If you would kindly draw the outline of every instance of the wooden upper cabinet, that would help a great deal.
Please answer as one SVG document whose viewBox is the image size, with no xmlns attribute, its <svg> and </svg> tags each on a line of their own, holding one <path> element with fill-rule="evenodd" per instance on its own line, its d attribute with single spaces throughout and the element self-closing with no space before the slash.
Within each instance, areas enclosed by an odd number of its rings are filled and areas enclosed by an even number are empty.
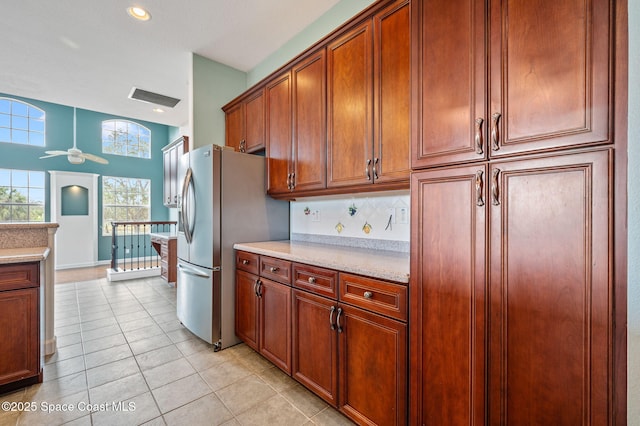
<svg viewBox="0 0 640 426">
<path fill-rule="evenodd" d="M 327 187 L 334 187 L 373 183 L 373 175 L 371 167 L 373 162 L 372 147 L 372 53 L 372 21 L 368 20 L 330 43 L 327 48 L 327 110 L 328 166 Z"/>
<path fill-rule="evenodd" d="M 491 127 L 490 144 L 492 157 L 524 152 L 597 144 L 609 141 L 609 131 L 612 121 L 612 109 L 609 104 L 612 77 L 609 72 L 611 36 L 610 22 L 612 13 L 609 0 L 584 0 L 523 2 L 514 0 L 491 0 L 490 67 L 490 112 Z M 493 125 L 497 118 L 498 126 Z"/>
<path fill-rule="evenodd" d="M 414 83 L 413 93 L 418 94 L 413 100 L 415 126 L 413 127 L 412 166 L 416 168 L 446 163 L 486 159 L 487 116 L 486 111 L 486 73 L 485 44 L 486 17 L 485 2 L 480 0 L 426 0 L 413 3 L 413 25 L 418 29 L 413 33 L 419 38 L 413 43 Z"/>
<path fill-rule="evenodd" d="M 245 129 L 245 134 L 244 143 L 246 152 L 251 153 L 265 148 L 265 119 L 264 94 L 263 90 L 259 90 L 249 98 L 245 103 L 245 115 L 244 119 Z"/>
<path fill-rule="evenodd" d="M 289 71 L 268 83 L 265 89 L 266 109 L 266 152 L 268 164 L 268 191 L 270 194 L 287 193 L 291 191 L 291 166 L 292 138 L 292 122 L 291 75 Z"/>
<path fill-rule="evenodd" d="M 413 102 L 416 123 L 412 135 L 412 167 L 417 168 L 533 152 L 605 143 L 609 141 L 613 110 L 609 102 L 612 78 L 609 71 L 612 10 L 608 0 L 523 2 L 512 0 L 426 0 L 414 3 L 413 24 L 418 27 L 413 53 L 415 92 L 420 96 Z"/>
<path fill-rule="evenodd" d="M 189 150 L 189 137 L 183 136 L 165 147 L 162 148 L 163 154 L 163 204 L 168 207 L 176 207 L 178 203 L 178 197 L 181 192 L 181 183 L 179 174 L 179 165 L 182 155 Z"/>
<path fill-rule="evenodd" d="M 410 171 L 410 148 L 411 64 L 410 55 L 411 41 L 410 2 L 407 0 L 394 3 L 373 17 L 373 34 L 374 52 L 373 61 L 374 91 L 374 137 L 373 170 L 374 180 L 378 182 L 400 181 L 408 181 Z"/>
<path fill-rule="evenodd" d="M 293 96 L 293 118 L 292 191 L 323 189 L 326 185 L 326 81 L 326 68 L 325 49 L 322 49 L 299 64 L 294 66 L 291 73 Z"/>
<path fill-rule="evenodd" d="M 250 153 L 258 151 L 265 148 L 265 119 L 264 90 L 261 88 L 245 96 L 246 97 L 229 107 L 225 107 L 225 144 L 232 147 L 237 151 L 244 151 Z"/>
<path fill-rule="evenodd" d="M 225 129 L 226 139 L 225 144 L 228 146 L 233 147 L 235 151 L 239 151 L 240 143 L 244 138 L 244 106 L 242 103 L 238 103 L 231 108 L 225 111 Z"/>
<path fill-rule="evenodd" d="M 613 289 L 611 236 L 611 150 L 507 162 L 497 162 L 491 165 L 490 230 L 489 311 L 489 424 L 512 424 L 597 425 L 610 424 L 613 407 L 608 401 L 613 375 L 610 347 L 613 336 Z"/>
</svg>

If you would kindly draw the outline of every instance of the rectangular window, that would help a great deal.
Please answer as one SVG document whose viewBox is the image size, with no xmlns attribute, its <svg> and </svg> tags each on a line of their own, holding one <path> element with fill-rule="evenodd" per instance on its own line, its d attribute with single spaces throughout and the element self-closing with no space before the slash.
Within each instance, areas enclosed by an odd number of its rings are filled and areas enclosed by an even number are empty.
<svg viewBox="0 0 640 426">
<path fill-rule="evenodd" d="M 150 221 L 151 199 L 151 181 L 148 179 L 103 176 L 102 181 L 103 203 L 103 236 L 111 235 L 112 228 L 111 221 Z"/>
<path fill-rule="evenodd" d="M 8 169 L 0 169 L 0 222 L 44 222 L 45 216 L 45 173 L 41 171 L 20 170 Z"/>
</svg>

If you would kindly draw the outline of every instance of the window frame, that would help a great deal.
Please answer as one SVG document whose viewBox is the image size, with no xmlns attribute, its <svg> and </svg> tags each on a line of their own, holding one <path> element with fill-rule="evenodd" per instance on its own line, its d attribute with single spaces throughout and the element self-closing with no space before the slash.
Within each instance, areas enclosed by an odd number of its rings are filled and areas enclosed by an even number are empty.
<svg viewBox="0 0 640 426">
<path fill-rule="evenodd" d="M 0 143 L 8 143 L 16 145 L 36 147 L 41 148 L 46 147 L 46 111 L 30 103 L 14 98 L 4 96 L 0 96 L 0 101 L 8 101 L 10 105 L 9 112 L 0 111 Z M 26 107 L 26 115 L 14 114 L 14 108 L 13 104 L 17 104 Z M 14 138 L 15 132 L 23 132 L 26 138 L 26 142 L 21 142 Z M 26 122 L 26 127 L 21 128 L 14 127 L 14 123 L 18 118 Z M 32 135 L 41 135 L 42 139 L 42 144 L 38 143 L 30 143 L 32 139 Z M 2 129 L 7 129 L 9 136 L 9 140 L 2 139 Z M 32 125 L 37 122 L 42 122 L 42 130 L 33 128 Z M 8 117 L 8 126 L 3 124 L 3 116 Z M 39 114 L 36 116 L 31 116 L 32 110 L 36 110 Z"/>
<path fill-rule="evenodd" d="M 102 189 L 102 221 L 101 232 L 102 236 L 112 236 L 111 222 L 116 221 L 126 222 L 130 219 L 118 220 L 118 209 L 126 209 L 127 214 L 124 216 L 129 217 L 129 209 L 136 208 L 146 208 L 148 212 L 147 218 L 139 221 L 151 221 L 152 191 L 152 180 L 146 178 L 119 176 L 102 176 L 101 191 Z M 127 191 L 124 198 L 129 202 L 129 195 L 132 181 L 140 181 L 144 184 L 140 186 L 145 187 L 144 183 L 146 183 L 148 194 L 147 196 L 148 204 L 144 205 L 142 204 L 120 203 L 116 203 L 117 197 L 117 190 L 111 191 L 105 191 L 105 180 L 111 180 L 109 179 L 122 180 L 128 181 L 126 189 Z M 105 218 L 105 212 L 107 208 L 114 208 L 114 218 Z M 114 194 L 113 203 L 107 203 L 106 198 L 107 192 L 111 192 Z"/>
<path fill-rule="evenodd" d="M 152 160 L 152 134 L 151 129 L 137 122 L 126 119 L 115 118 L 101 121 L 101 135 L 102 153 L 107 154 L 148 160 Z M 144 151 L 140 150 L 143 129 L 148 135 L 148 150 Z M 125 145 L 122 146 L 123 141 L 115 135 L 121 130 L 117 130 L 124 126 L 127 130 L 123 132 L 124 136 Z M 131 141 L 132 136 L 135 138 L 135 145 L 137 145 L 137 149 L 135 154 L 131 154 L 132 150 Z M 130 126 L 135 126 L 137 133 L 136 135 L 129 134 Z M 105 127 L 112 124 L 112 130 Z M 113 147 L 108 149 L 109 144 Z M 120 148 L 117 146 L 120 144 Z"/>
<path fill-rule="evenodd" d="M 5 168 L 0 168 L 0 173 L 7 171 L 9 172 L 9 185 L 3 185 L 0 179 L 0 188 L 9 188 L 9 198 L 18 190 L 16 188 L 26 189 L 27 195 L 27 203 L 21 203 L 12 202 L 11 198 L 7 199 L 10 201 L 4 202 L 0 197 L 0 209 L 7 206 L 10 208 L 10 220 L 4 220 L 0 219 L 0 223 L 44 223 L 46 220 L 46 175 L 45 171 L 37 170 L 11 169 Z M 27 173 L 27 179 L 26 186 L 14 186 L 14 172 L 23 172 Z M 26 220 L 16 220 L 13 211 L 16 206 L 25 206 L 27 214 Z M 37 190 L 42 192 L 42 202 L 32 202 L 30 198 L 31 192 Z M 32 214 L 32 208 L 37 207 L 41 209 L 42 220 L 31 220 Z M 32 174 L 37 174 L 41 176 L 37 179 L 42 181 L 42 186 L 31 186 Z"/>
</svg>

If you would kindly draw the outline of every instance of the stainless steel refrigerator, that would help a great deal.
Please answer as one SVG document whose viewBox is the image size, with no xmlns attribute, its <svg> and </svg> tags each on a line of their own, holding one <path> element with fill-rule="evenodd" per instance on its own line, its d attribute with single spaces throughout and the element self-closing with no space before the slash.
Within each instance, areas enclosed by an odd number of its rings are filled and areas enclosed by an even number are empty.
<svg viewBox="0 0 640 426">
<path fill-rule="evenodd" d="M 177 240 L 178 262 L 177 293 L 177 316 L 184 326 L 197 336 L 215 346 L 216 351 L 240 342 L 234 334 L 235 313 L 235 260 L 233 244 L 239 242 L 278 240 L 289 239 L 289 202 L 275 200 L 266 195 L 265 176 L 265 157 L 235 152 L 216 145 L 208 145 L 187 153 L 180 159 L 179 174 L 182 178 L 182 186 L 178 206 L 178 235 Z"/>
</svg>

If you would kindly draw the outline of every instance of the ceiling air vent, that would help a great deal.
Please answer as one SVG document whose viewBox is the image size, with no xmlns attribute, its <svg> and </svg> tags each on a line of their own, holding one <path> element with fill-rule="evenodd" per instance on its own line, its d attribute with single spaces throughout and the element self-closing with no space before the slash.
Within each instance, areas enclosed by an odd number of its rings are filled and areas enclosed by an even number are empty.
<svg viewBox="0 0 640 426">
<path fill-rule="evenodd" d="M 167 107 L 173 108 L 181 100 L 175 98 L 147 91 L 134 87 L 133 87 L 128 97 L 131 99 L 137 100 L 149 103 L 161 105 Z"/>
</svg>

